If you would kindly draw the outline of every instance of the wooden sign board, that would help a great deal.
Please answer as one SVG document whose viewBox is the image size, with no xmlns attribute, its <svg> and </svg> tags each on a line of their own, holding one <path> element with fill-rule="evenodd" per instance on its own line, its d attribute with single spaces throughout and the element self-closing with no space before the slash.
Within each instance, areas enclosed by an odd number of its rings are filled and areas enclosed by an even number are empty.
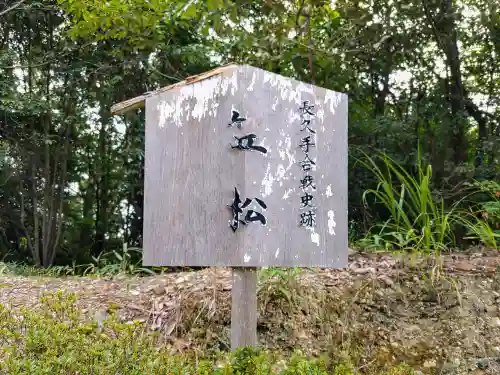
<svg viewBox="0 0 500 375">
<path fill-rule="evenodd" d="M 144 264 L 149 266 L 225 266 L 248 267 L 275 266 L 344 267 L 347 261 L 347 96 L 248 66 L 233 66 L 220 69 L 213 75 L 176 86 L 145 98 L 146 120 L 144 230 Z"/>
<path fill-rule="evenodd" d="M 145 104 L 146 116 L 145 186 L 143 264 L 150 266 L 233 266 L 231 344 L 233 349 L 257 344 L 257 325 L 256 266 L 344 267 L 347 263 L 347 96 L 248 66 L 231 65 L 211 71 L 149 94 L 115 105 L 111 112 L 118 114 Z"/>
</svg>

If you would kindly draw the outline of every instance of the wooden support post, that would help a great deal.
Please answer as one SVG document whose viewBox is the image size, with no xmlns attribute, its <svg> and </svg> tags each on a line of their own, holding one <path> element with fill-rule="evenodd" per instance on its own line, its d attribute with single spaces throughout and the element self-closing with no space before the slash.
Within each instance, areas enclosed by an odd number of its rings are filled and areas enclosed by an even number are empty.
<svg viewBox="0 0 500 375">
<path fill-rule="evenodd" d="M 257 343 L 257 268 L 253 268 L 233 267 L 232 299 L 231 328 L 231 349 L 234 351 L 239 348 L 250 346 L 256 347 Z"/>
</svg>

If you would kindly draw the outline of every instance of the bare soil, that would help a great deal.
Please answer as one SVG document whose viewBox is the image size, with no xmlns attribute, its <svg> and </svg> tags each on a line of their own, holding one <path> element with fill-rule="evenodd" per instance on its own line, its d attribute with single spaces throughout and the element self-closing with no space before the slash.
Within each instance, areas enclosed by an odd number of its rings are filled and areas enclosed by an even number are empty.
<svg viewBox="0 0 500 375">
<path fill-rule="evenodd" d="M 449 254 L 439 257 L 380 254 L 351 254 L 348 267 L 340 270 L 308 270 L 272 274 L 263 270 L 259 287 L 259 341 L 263 347 L 287 353 L 297 350 L 309 355 L 328 355 L 332 358 L 348 359 L 361 368 L 378 367 L 405 362 L 424 373 L 443 374 L 500 374 L 500 257 L 499 252 L 482 250 Z M 92 278 L 72 277 L 63 278 L 0 276 L 0 302 L 15 310 L 21 307 L 38 308 L 41 292 L 64 290 L 78 294 L 78 305 L 86 318 L 95 319 L 112 311 L 125 321 L 141 320 L 152 330 L 159 330 L 173 352 L 226 350 L 229 346 L 231 279 L 230 269 L 211 268 L 195 272 L 174 273 L 149 277 Z"/>
</svg>

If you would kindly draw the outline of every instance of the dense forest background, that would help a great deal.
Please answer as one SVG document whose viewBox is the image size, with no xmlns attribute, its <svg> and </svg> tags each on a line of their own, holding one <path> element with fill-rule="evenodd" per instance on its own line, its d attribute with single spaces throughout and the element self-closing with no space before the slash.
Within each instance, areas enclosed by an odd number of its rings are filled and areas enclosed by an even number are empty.
<svg viewBox="0 0 500 375">
<path fill-rule="evenodd" d="M 432 196 L 448 208 L 467 196 L 475 182 L 490 183 L 490 198 L 474 196 L 475 201 L 461 206 L 466 210 L 483 200 L 498 199 L 497 184 L 500 178 L 500 4 L 493 0 L 343 0 L 333 1 L 311 0 L 190 0 L 108 0 L 25 0 L 0 3 L 0 260 L 28 262 L 45 267 L 55 264 L 85 263 L 107 251 L 121 249 L 123 245 L 141 248 L 142 236 L 144 141 L 144 114 L 141 110 L 118 117 L 110 116 L 111 105 L 229 62 L 248 64 L 349 95 L 349 214 L 352 242 L 372 234 L 374 224 L 383 223 L 392 213 L 372 198 L 364 199 L 366 189 L 376 189 L 381 179 L 358 160 L 366 154 L 385 153 L 418 180 L 418 164 L 432 165 Z M 467 234 L 459 232 L 455 246 L 468 246 L 459 241 Z"/>
</svg>

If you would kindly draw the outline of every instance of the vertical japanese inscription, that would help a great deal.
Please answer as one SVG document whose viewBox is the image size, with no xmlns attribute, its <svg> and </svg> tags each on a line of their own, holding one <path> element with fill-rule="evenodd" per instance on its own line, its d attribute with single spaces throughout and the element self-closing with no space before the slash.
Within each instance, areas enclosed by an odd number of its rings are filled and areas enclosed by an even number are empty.
<svg viewBox="0 0 500 375">
<path fill-rule="evenodd" d="M 263 226 L 268 221 L 262 213 L 254 209 L 250 209 L 246 210 L 253 201 L 263 209 L 268 208 L 262 199 L 256 198 L 250 199 L 246 197 L 244 202 L 240 199 L 240 194 L 237 188 L 235 186 L 234 191 L 233 203 L 227 206 L 231 209 L 232 215 L 232 219 L 229 225 L 234 232 L 238 229 L 240 224 L 245 225 L 252 222 L 260 222 Z M 264 146 L 254 145 L 254 143 L 257 138 L 256 134 L 248 134 L 240 137 L 233 136 L 236 142 L 236 145 L 231 145 L 231 149 L 254 151 L 256 151 L 266 155 L 267 150 Z M 231 121 L 228 125 L 230 128 L 236 125 L 238 129 L 242 129 L 242 123 L 247 120 L 244 116 L 243 118 L 238 111 L 232 109 L 231 117 Z"/>
<path fill-rule="evenodd" d="M 299 109 L 302 122 L 300 132 L 308 132 L 308 135 L 302 138 L 299 146 L 304 153 L 304 159 L 299 163 L 304 174 L 303 178 L 300 181 L 300 187 L 302 191 L 301 200 L 301 210 L 305 210 L 300 215 L 300 225 L 309 228 L 314 227 L 316 222 L 316 208 L 314 204 L 314 196 L 312 193 L 316 190 L 316 186 L 314 182 L 314 177 L 312 173 L 316 164 L 316 163 L 310 156 L 310 150 L 316 146 L 315 140 L 316 132 L 313 128 L 312 120 L 315 118 L 314 107 L 308 100 L 305 100 Z"/>
</svg>

